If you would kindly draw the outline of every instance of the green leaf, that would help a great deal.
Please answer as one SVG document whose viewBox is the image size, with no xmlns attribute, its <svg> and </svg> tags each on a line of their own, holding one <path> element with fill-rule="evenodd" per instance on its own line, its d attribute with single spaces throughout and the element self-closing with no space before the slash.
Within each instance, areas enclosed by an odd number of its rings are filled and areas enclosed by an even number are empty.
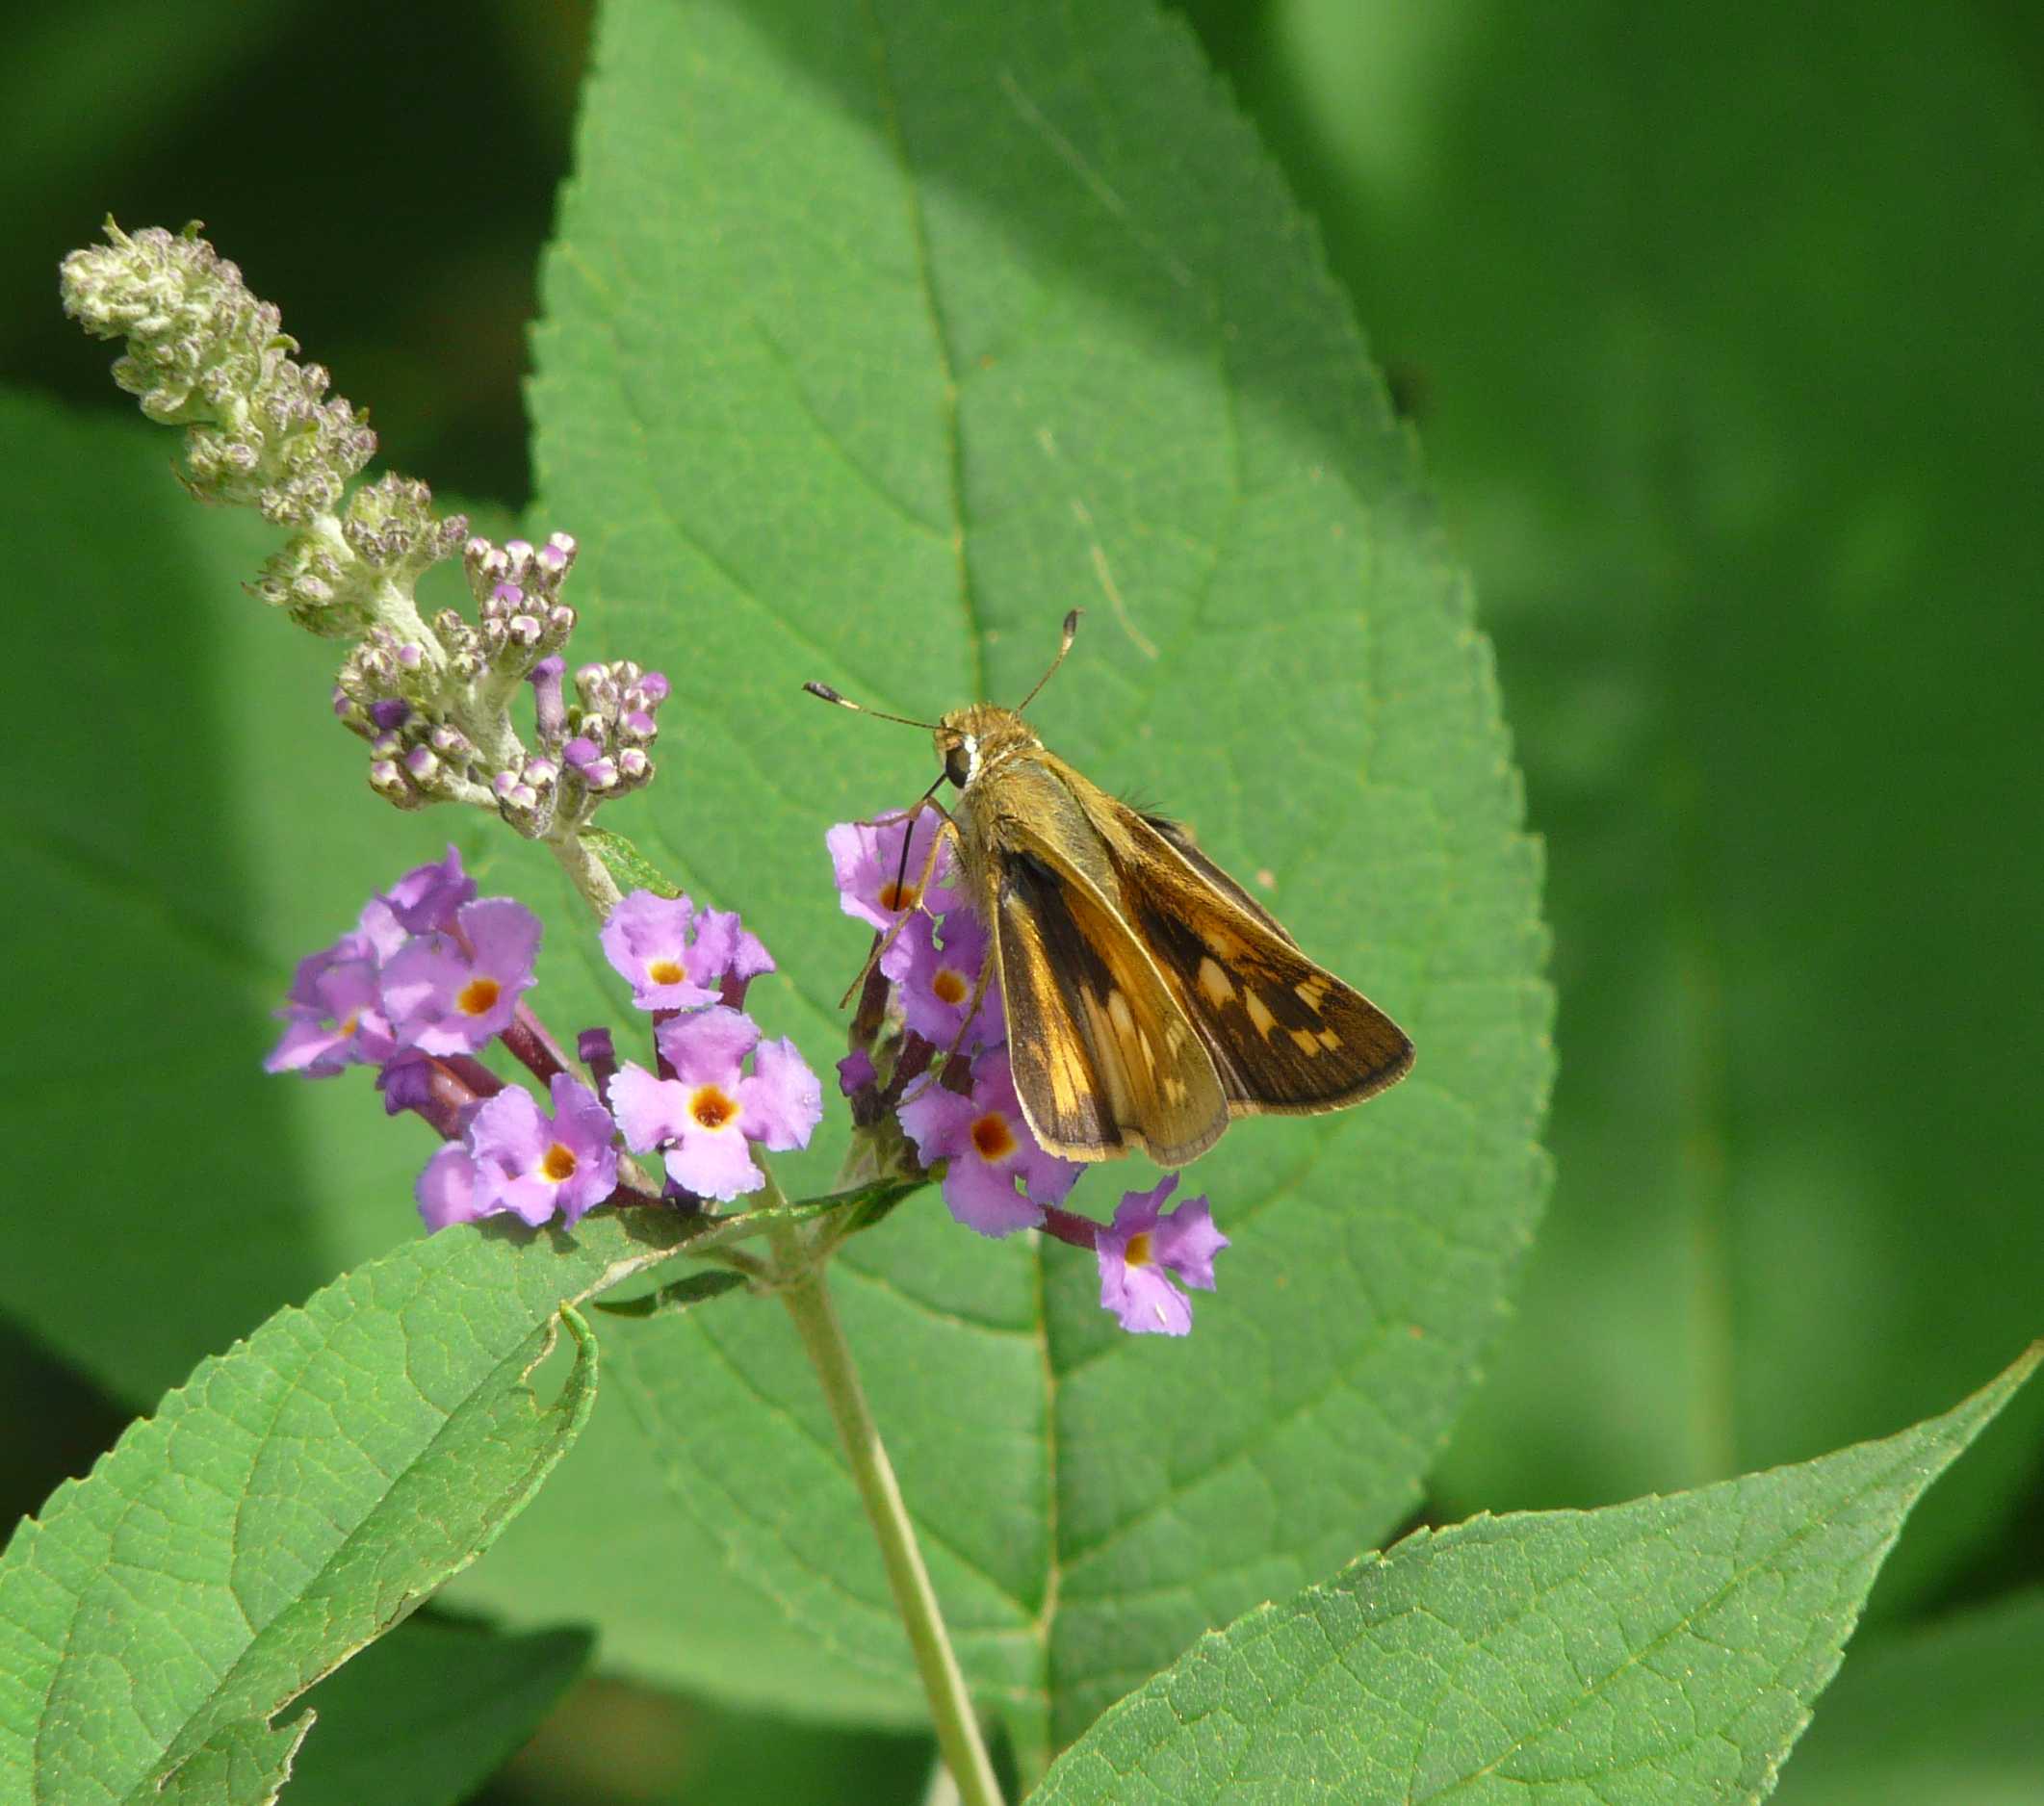
<svg viewBox="0 0 2044 1806">
<path fill-rule="evenodd" d="M 306 1697 L 320 1726 L 293 1767 L 290 1806 L 454 1806 L 470 1797 L 518 1748 L 583 1669 L 594 1647 L 590 1633 L 574 1629 L 510 1637 L 423 1613 L 408 1620 L 323 1681 Z"/>
<path fill-rule="evenodd" d="M 686 1229 L 672 1212 L 604 1213 L 566 1235 L 455 1232 L 415 1242 L 282 1312 L 226 1355 L 207 1358 L 148 1420 L 133 1425 L 86 1480 L 60 1486 L 39 1516 L 19 1526 L 0 1562 L 0 1800 L 146 1799 L 172 1775 L 188 1799 L 253 1799 L 289 1766 L 289 1740 L 263 1727 L 283 1705 L 401 1619 L 487 1544 L 530 1498 L 581 1430 L 594 1398 L 594 1345 L 571 1303 L 669 1255 Z M 541 1406 L 527 1381 L 562 1325 L 570 1331 L 576 1358 L 556 1400 Z"/>
<path fill-rule="evenodd" d="M 2044 1591 L 2033 1590 L 2010 1600 L 1870 1642 L 1864 1635 L 1783 1777 L 1775 1806 L 2033 1806 L 2044 1787 L 2044 1723 L 2038 1706 L 2044 1695 Z"/>
<path fill-rule="evenodd" d="M 1317 212 L 1380 348 L 1414 376 L 1429 460 L 1486 602 L 1551 865 L 1567 1054 L 1551 1140 L 1563 1179 L 1512 1331 L 1439 1478 L 1439 1507 L 1585 1505 L 1765 1466 L 1934 1409 L 2036 1324 L 2044 1253 L 2031 1200 L 2044 1191 L 2044 1133 L 2027 998 L 2044 988 L 2044 842 L 2035 834 L 2036 671 L 2044 664 L 2044 516 L 2035 505 L 2044 385 L 2019 380 L 2044 274 L 2044 160 L 2031 34 L 1989 9 L 1871 0 L 1842 36 L 1824 11 L 1741 0 L 1701 13 L 1609 0 L 1290 0 L 1260 11 L 1262 41 L 1235 73 Z M 2044 1390 L 1928 1502 L 1876 1598 L 1920 1596 L 2012 1528 L 2044 1430 Z"/>
<path fill-rule="evenodd" d="M 780 963 L 748 1000 L 823 1065 L 844 1029 L 835 1002 L 866 942 L 838 910 L 821 839 L 829 823 L 907 802 L 933 775 L 923 738 L 815 704 L 802 680 L 920 718 L 979 695 L 1017 700 L 1046 665 L 1070 605 L 1092 607 L 1075 653 L 1031 712 L 1052 745 L 1100 781 L 1183 814 L 1316 954 L 1363 985 L 1414 1033 L 1418 1072 L 1384 1100 L 1331 1120 L 1244 1122 L 1188 1178 L 1235 1241 L 1192 1339 L 1171 1347 L 1121 1335 L 1099 1308 L 1096 1267 L 1074 1250 L 976 1240 L 924 1195 L 853 1247 L 835 1287 L 973 1681 L 1032 1753 L 1067 1737 L 1207 1627 L 1327 1570 L 1400 1522 L 1493 1333 L 1545 1179 L 1534 1138 L 1549 1069 L 1537 878 L 1484 642 L 1435 529 L 1414 460 L 1302 219 L 1181 30 L 1144 7 L 971 10 L 911 0 L 651 6 L 607 8 L 535 350 L 543 521 L 582 538 L 575 580 L 596 650 L 662 665 L 673 680 L 659 782 L 634 837 L 693 897 L 744 910 Z M 918 1712 L 912 1669 L 829 1427 L 789 1329 L 770 1312 L 734 1309 L 612 1338 L 612 1354 L 690 1534 L 725 1586 L 668 1585 L 621 1548 L 565 1574 L 547 1543 L 594 1501 L 554 1490 L 462 1596 L 521 1616 L 589 1602 L 634 1670 L 812 1712 Z M 1074 1201 L 1100 1216 L 1148 1172 L 1106 1169 Z M 815 1190 L 844 1124 L 834 1111 L 789 1185 Z M 658 1604 L 659 1632 L 619 1631 Z"/>
<path fill-rule="evenodd" d="M 142 1801 L 168 1800 L 175 1806 L 271 1806 L 291 1777 L 294 1760 L 315 1721 L 309 1712 L 287 1724 L 275 1727 L 245 1719 L 221 1725 L 159 1786 L 149 1787 L 131 1796 L 141 1806 Z"/>
<path fill-rule="evenodd" d="M 681 894 L 680 888 L 641 854 L 634 842 L 623 836 L 602 828 L 584 830 L 582 838 L 594 851 L 620 889 L 626 890 L 646 890 L 665 898 Z"/>
<path fill-rule="evenodd" d="M 1410 1538 L 1284 1603 L 1255 1610 L 1115 1708 L 1063 1759 L 1034 1799 L 1041 1806 L 1292 1802 L 1305 1798 L 1531 1806 L 1716 1806 L 1762 1799 L 1833 1671 L 1875 1575 L 1915 1501 L 2037 1367 L 2043 1343 L 1953 1410 L 1885 1440 L 1684 1494 L 1599 1510 L 1487 1518 Z"/>
</svg>

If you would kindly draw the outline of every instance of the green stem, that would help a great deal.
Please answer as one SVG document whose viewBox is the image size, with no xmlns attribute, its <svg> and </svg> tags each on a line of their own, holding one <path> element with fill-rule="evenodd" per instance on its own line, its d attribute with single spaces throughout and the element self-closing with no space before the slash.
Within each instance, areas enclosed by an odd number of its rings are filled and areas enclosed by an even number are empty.
<svg viewBox="0 0 2044 1806">
<path fill-rule="evenodd" d="M 941 1754 L 956 1784 L 961 1806 L 1001 1806 L 1001 1794 L 904 1502 L 818 1263 L 779 1289 L 820 1382 L 881 1551 L 896 1605 L 906 1626 L 931 1711 Z"/>
<path fill-rule="evenodd" d="M 579 833 L 571 833 L 560 838 L 549 838 L 546 844 L 599 919 L 603 921 L 621 899 L 622 892 L 607 867 Z"/>
</svg>

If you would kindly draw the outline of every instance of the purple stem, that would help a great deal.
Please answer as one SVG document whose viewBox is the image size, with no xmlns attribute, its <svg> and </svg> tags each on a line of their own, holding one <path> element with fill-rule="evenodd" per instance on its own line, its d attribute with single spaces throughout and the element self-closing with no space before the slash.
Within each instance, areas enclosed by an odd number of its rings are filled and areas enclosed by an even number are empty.
<svg viewBox="0 0 2044 1806">
<path fill-rule="evenodd" d="M 659 1047 L 658 1030 L 665 1022 L 686 1014 L 679 1009 L 657 1009 L 652 1012 L 657 1074 L 662 1079 L 673 1080 L 677 1075 L 672 1064 Z"/>
<path fill-rule="evenodd" d="M 910 1029 L 905 1034 L 893 1074 L 879 1100 L 879 1110 L 874 1120 L 897 1107 L 908 1085 L 927 1070 L 936 1051 L 934 1045 Z"/>
<path fill-rule="evenodd" d="M 468 1056 L 451 1056 L 443 1060 L 416 1055 L 385 1069 L 378 1087 L 384 1091 L 386 1107 L 396 1111 L 408 1109 L 419 1115 L 445 1142 L 458 1140 L 479 1098 L 501 1089 L 501 1082 Z"/>
<path fill-rule="evenodd" d="M 1100 1226 L 1090 1219 L 1055 1206 L 1045 1206 L 1044 1232 L 1070 1245 L 1091 1251 L 1096 1249 L 1096 1234 Z"/>
<path fill-rule="evenodd" d="M 478 1099 L 494 1096 L 505 1088 L 505 1081 L 492 1071 L 476 1056 L 468 1054 L 455 1054 L 439 1057 L 435 1063 L 460 1083 Z"/>
<path fill-rule="evenodd" d="M 528 1007 L 521 1001 L 515 1008 L 513 1019 L 505 1029 L 502 1037 L 507 1049 L 545 1085 L 566 1070 L 566 1061 L 558 1046 Z"/>
<path fill-rule="evenodd" d="M 849 1032 L 849 1044 L 852 1049 L 870 1050 L 878 1037 L 885 1016 L 890 983 L 875 961 L 865 978 L 860 999 Z M 874 944 L 877 949 L 881 936 L 876 930 Z"/>
</svg>

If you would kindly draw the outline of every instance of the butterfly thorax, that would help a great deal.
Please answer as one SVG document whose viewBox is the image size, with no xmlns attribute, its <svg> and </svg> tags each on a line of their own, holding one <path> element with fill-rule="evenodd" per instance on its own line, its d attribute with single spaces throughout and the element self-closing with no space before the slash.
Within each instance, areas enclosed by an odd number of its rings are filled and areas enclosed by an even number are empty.
<svg viewBox="0 0 2044 1806">
<path fill-rule="evenodd" d="M 1019 712 L 996 704 L 981 702 L 944 715 L 934 736 L 935 750 L 949 781 L 962 792 L 1015 759 L 1042 752 L 1042 741 Z"/>
</svg>

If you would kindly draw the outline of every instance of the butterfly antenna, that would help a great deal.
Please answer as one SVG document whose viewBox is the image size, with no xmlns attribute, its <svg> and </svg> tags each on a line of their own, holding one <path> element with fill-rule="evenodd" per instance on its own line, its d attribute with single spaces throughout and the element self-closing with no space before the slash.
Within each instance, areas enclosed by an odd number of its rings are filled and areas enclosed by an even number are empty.
<svg viewBox="0 0 2044 1806">
<path fill-rule="evenodd" d="M 804 684 L 802 687 L 809 693 L 826 702 L 858 712 L 869 714 L 876 718 L 935 732 L 937 725 L 867 708 L 849 700 L 830 686 L 819 682 L 812 681 Z"/>
<path fill-rule="evenodd" d="M 1023 712 L 1055 673 L 1072 648 L 1082 610 L 1074 607 L 1066 615 L 1059 650 L 1047 670 L 1014 711 L 1017 715 Z"/>
</svg>

